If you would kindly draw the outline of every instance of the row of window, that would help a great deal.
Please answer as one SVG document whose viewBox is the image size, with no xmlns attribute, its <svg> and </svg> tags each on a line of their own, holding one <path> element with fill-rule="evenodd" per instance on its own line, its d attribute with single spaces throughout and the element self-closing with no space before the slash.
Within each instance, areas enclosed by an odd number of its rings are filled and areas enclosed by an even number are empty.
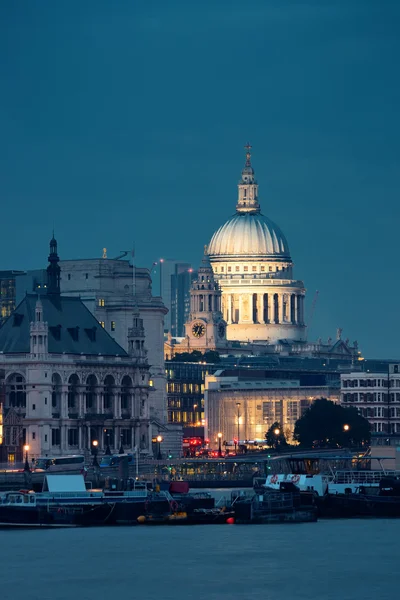
<svg viewBox="0 0 400 600">
<path fill-rule="evenodd" d="M 259 270 L 257 265 L 252 265 L 251 270 L 253 272 L 266 272 L 264 271 L 273 272 L 280 272 L 278 271 L 284 272 L 289 271 L 290 266 L 269 266 L 268 269 L 265 265 L 261 265 Z M 235 272 L 239 272 L 243 269 L 243 272 L 249 272 L 249 266 L 236 265 L 234 269 Z M 226 272 L 232 272 L 233 267 L 227 265 Z M 219 270 L 220 273 L 224 273 L 226 268 L 222 265 Z M 216 267 L 214 272 L 218 273 L 218 267 Z"/>
<path fill-rule="evenodd" d="M 204 400 L 202 399 L 200 400 L 196 398 L 189 398 L 183 397 L 185 398 L 168 398 L 168 407 L 178 409 L 182 408 L 185 409 L 190 409 L 193 411 L 199 410 L 204 407 Z"/>
<path fill-rule="evenodd" d="M 186 383 L 177 383 L 167 382 L 167 392 L 170 393 L 204 393 L 204 384 Z"/>
<path fill-rule="evenodd" d="M 204 419 L 204 413 L 201 413 L 201 418 L 197 418 L 199 414 L 195 415 L 191 412 L 182 411 L 172 411 L 168 410 L 168 423 L 182 423 L 191 425 L 196 426 L 201 426 Z"/>
<path fill-rule="evenodd" d="M 353 387 L 387 387 L 387 379 L 348 379 L 350 380 L 342 379 L 342 388 Z"/>
</svg>

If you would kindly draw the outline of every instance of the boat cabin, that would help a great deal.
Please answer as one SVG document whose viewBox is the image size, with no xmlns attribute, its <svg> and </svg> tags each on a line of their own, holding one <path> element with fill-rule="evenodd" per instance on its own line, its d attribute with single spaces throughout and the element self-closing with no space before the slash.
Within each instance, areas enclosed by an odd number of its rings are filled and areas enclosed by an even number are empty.
<svg viewBox="0 0 400 600">
<path fill-rule="evenodd" d="M 36 506 L 36 496 L 34 493 L 24 492 L 8 492 L 1 496 L 0 497 L 0 504 L 10 506 L 29 507 Z"/>
</svg>

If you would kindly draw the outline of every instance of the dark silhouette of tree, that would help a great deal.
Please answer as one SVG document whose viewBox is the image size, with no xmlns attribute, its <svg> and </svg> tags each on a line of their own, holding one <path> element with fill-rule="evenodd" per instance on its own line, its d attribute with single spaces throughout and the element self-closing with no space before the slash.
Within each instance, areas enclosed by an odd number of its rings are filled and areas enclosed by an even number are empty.
<svg viewBox="0 0 400 600">
<path fill-rule="evenodd" d="M 184 352 L 179 354 L 175 354 L 172 361 L 179 362 L 199 362 L 216 363 L 220 362 L 220 357 L 218 352 L 214 351 L 208 351 L 203 354 L 201 351 L 196 350 L 192 352 Z"/>
<path fill-rule="evenodd" d="M 274 449 L 279 450 L 288 446 L 284 433 L 282 425 L 278 422 L 274 422 L 268 430 L 265 435 L 266 442 L 269 447 Z"/>
<path fill-rule="evenodd" d="M 360 446 L 370 443 L 370 425 L 368 421 L 358 413 L 357 409 L 352 407 L 346 408 L 324 398 L 317 400 L 311 405 L 300 419 L 296 421 L 294 432 L 294 437 L 303 447 L 319 447 L 330 448 Z"/>
<path fill-rule="evenodd" d="M 203 359 L 208 363 L 219 363 L 221 359 L 219 354 L 217 351 L 213 351 L 211 350 L 206 352 L 205 351 Z"/>
</svg>

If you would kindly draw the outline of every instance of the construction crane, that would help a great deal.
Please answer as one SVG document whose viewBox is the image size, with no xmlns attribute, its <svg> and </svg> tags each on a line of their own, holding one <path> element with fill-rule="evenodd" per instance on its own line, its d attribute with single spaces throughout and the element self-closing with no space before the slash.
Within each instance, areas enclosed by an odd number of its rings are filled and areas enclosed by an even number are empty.
<svg viewBox="0 0 400 600">
<path fill-rule="evenodd" d="M 308 332 L 310 335 L 311 330 L 312 322 L 314 314 L 317 301 L 318 300 L 319 292 L 317 289 L 314 295 L 313 300 L 310 311 L 308 321 Z"/>
</svg>

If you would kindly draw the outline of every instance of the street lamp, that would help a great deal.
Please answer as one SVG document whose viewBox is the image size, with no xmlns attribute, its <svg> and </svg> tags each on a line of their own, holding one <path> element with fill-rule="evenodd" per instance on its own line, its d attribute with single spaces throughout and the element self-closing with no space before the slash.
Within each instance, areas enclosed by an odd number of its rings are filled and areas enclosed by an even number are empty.
<svg viewBox="0 0 400 600">
<path fill-rule="evenodd" d="M 156 439 L 157 439 L 157 460 L 161 460 L 162 459 L 161 448 L 161 443 L 163 440 L 162 436 L 160 435 L 158 435 Z"/>
<path fill-rule="evenodd" d="M 274 430 L 274 434 L 277 436 L 281 435 L 280 434 L 280 430 L 279 428 L 275 428 Z"/>
<path fill-rule="evenodd" d="M 348 424 L 344 424 L 343 429 L 344 431 L 348 432 L 350 430 L 350 426 Z"/>
<path fill-rule="evenodd" d="M 28 457 L 29 445 L 27 444 L 24 445 L 25 455 L 25 460 L 24 471 L 26 472 L 30 472 L 30 469 Z"/>
<path fill-rule="evenodd" d="M 93 467 L 98 467 L 97 455 L 98 453 L 98 442 L 97 440 L 93 440 L 92 444 L 93 448 L 92 450 L 93 456 Z"/>
<path fill-rule="evenodd" d="M 236 403 L 237 409 L 237 443 L 239 446 L 240 434 L 240 410 L 241 403 L 239 402 Z M 236 452 L 236 443 L 235 445 L 235 454 Z"/>
<path fill-rule="evenodd" d="M 196 423 L 196 410 L 198 405 L 196 404 L 194 404 L 193 407 L 193 415 L 192 420 L 193 436 L 196 436 L 196 429 L 195 431 Z"/>
<path fill-rule="evenodd" d="M 222 448 L 221 446 L 222 434 L 220 431 L 217 435 L 218 439 L 218 456 L 221 457 L 222 457 Z"/>
</svg>

